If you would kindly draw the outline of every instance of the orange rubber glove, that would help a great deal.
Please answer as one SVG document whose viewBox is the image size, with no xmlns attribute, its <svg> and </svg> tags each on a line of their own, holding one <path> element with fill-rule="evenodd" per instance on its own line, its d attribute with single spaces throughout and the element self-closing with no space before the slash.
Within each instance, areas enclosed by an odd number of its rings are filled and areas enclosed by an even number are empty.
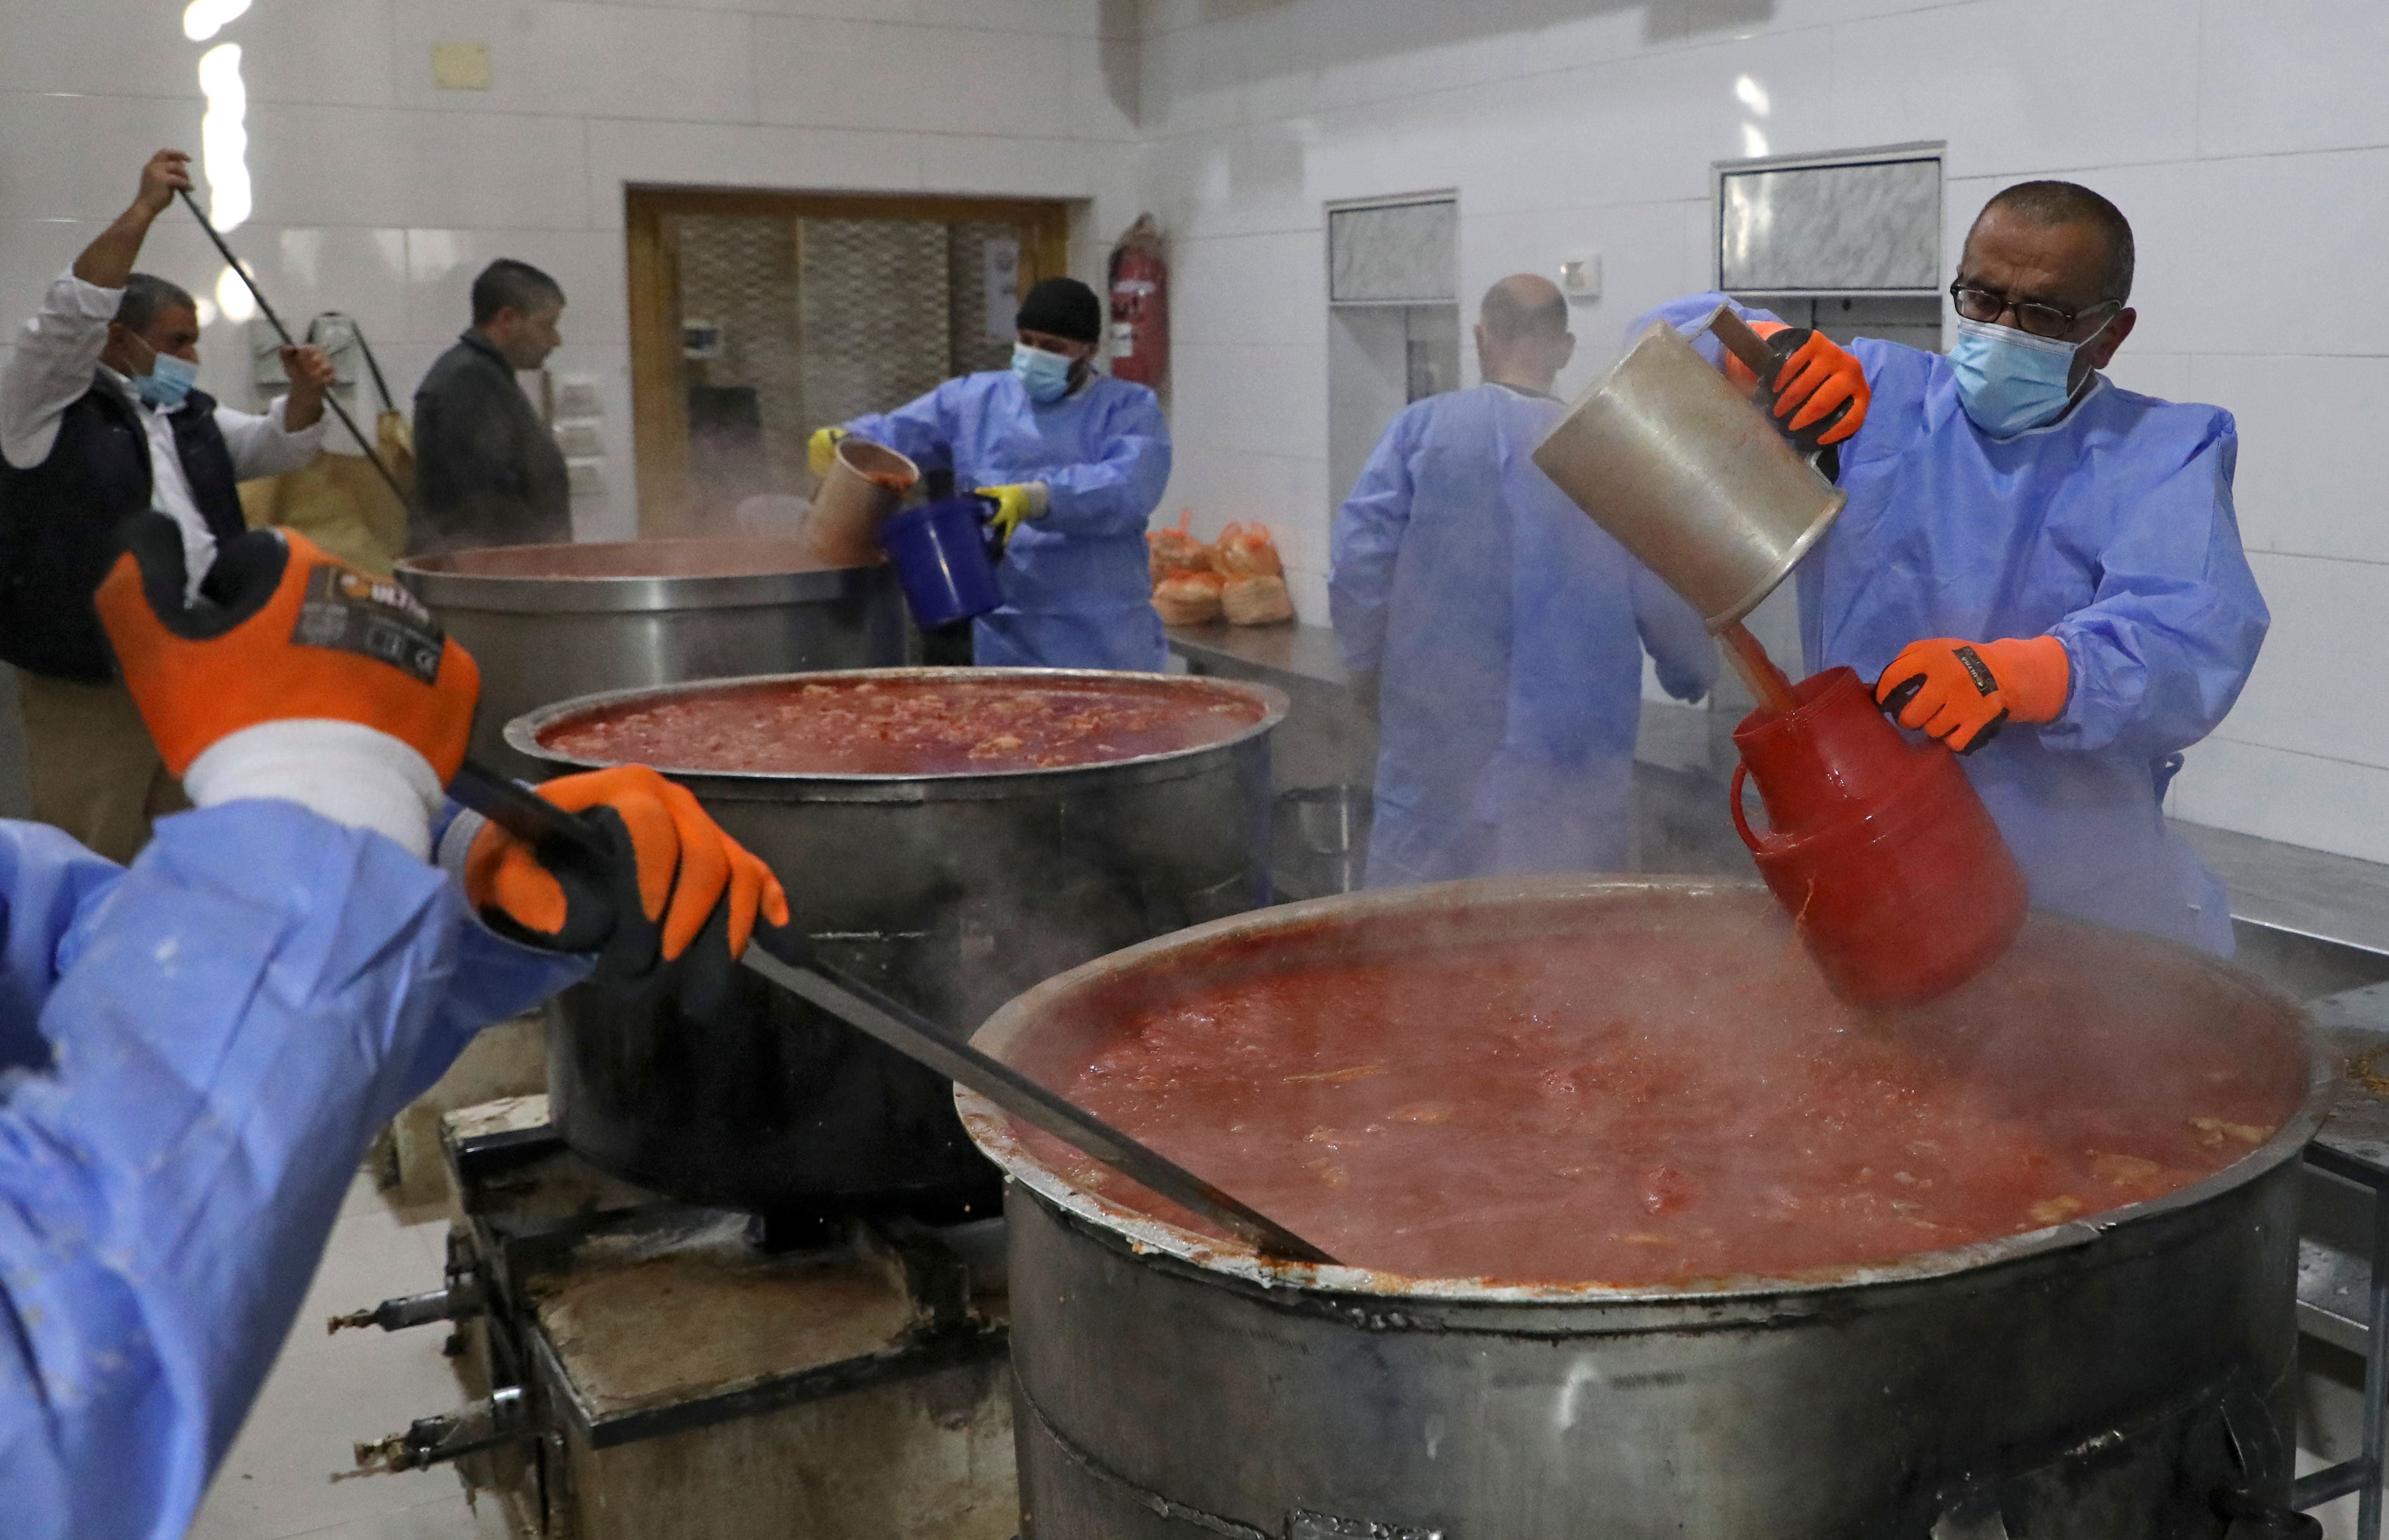
<svg viewBox="0 0 2389 1540">
<path fill-rule="evenodd" d="M 1772 414 L 1799 443 L 1812 427 L 1816 428 L 1815 444 L 1827 447 L 1847 439 L 1859 430 L 1871 404 L 1871 391 L 1858 359 L 1820 332 L 1809 331 L 1793 348 L 1774 374 Z M 1786 332 L 1769 341 L 1780 352 L 1797 333 Z"/>
<path fill-rule="evenodd" d="M 180 529 L 165 515 L 149 512 L 129 521 L 121 555 L 94 597 L 123 674 L 170 773 L 181 776 L 202 751 L 228 735 L 262 723 L 300 718 L 353 722 L 402 739 L 428 759 L 444 787 L 465 756 L 479 685 L 478 667 L 404 588 L 343 565 L 301 534 L 277 529 L 253 531 L 224 545 L 196 597 L 185 600 L 187 579 Z"/>
<path fill-rule="evenodd" d="M 122 553 L 98 587 L 94 600 L 125 682 L 168 767 L 201 807 L 246 796 L 292 800 L 337 821 L 385 832 L 419 854 L 428 853 L 428 821 L 466 751 L 479 685 L 476 664 L 404 588 L 339 563 L 304 536 L 279 530 L 256 530 L 224 544 L 197 595 L 189 594 L 181 531 L 168 517 L 151 511 L 125 521 Z"/>
<path fill-rule="evenodd" d="M 1925 731 L 1963 755 L 1992 740 L 2007 720 L 2045 724 L 2063 712 L 2071 690 L 2070 662 L 2063 642 L 2047 635 L 2028 639 L 2004 639 L 1976 644 L 1948 638 L 1917 641 L 1902 650 L 1877 681 L 1876 699 L 1905 727 Z"/>
<path fill-rule="evenodd" d="M 463 883 L 467 901 L 504 935 L 553 950 L 597 952 L 601 974 L 617 981 L 640 981 L 696 949 L 696 969 L 712 984 L 745 950 L 759 916 L 777 928 L 790 920 L 784 889 L 768 866 L 722 831 L 689 791 L 644 765 L 626 765 L 559 777 L 537 788 L 540 794 L 566 811 L 586 814 L 615 846 L 616 857 L 602 867 L 571 851 L 556 853 L 553 868 L 530 847 L 492 823 L 475 835 L 464 859 Z"/>
<path fill-rule="evenodd" d="M 1805 454 L 1842 442 L 1858 432 L 1871 404 L 1871 391 L 1857 358 L 1820 333 L 1808 328 L 1790 328 L 1779 322 L 1751 321 L 1750 329 L 1768 341 L 1780 361 L 1771 379 L 1769 407 L 1783 431 Z M 1724 373 L 1729 381 L 1747 393 L 1760 389 L 1756 376 L 1736 355 L 1726 353 Z"/>
</svg>

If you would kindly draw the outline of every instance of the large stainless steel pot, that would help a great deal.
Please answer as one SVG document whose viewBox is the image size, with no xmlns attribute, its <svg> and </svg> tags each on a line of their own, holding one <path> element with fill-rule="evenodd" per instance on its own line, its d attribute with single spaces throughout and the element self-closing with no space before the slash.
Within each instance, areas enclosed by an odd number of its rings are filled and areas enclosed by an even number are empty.
<svg viewBox="0 0 2389 1540">
<path fill-rule="evenodd" d="M 2184 1033 L 2240 1032 L 2301 1110 L 2263 1147 L 2217 1175 L 2165 1198 L 2003 1240 L 1795 1280 L 1739 1278 L 1697 1288 L 1514 1287 L 1274 1263 L 1091 1197 L 1040 1160 L 989 1105 L 964 1095 L 965 1123 L 1012 1178 L 1010 1269 L 1025 1534 L 1046 1540 L 1373 1535 L 1452 1540 L 2137 1540 L 2224 1534 L 2210 1504 L 2218 1487 L 2283 1500 L 2289 1488 L 2298 1152 L 2320 1119 L 2332 1083 L 2293 1004 L 2216 962 L 2142 938 L 2098 933 L 2102 954 L 2178 1000 Z M 1459 884 L 1287 905 L 1153 942 L 1051 981 L 997 1012 L 974 1041 L 1048 1076 L 1103 1040 L 1107 1022 L 1192 984 L 1307 956 L 1430 946 L 1472 937 L 1566 936 L 1611 906 L 1738 905 L 1763 917 L 1771 902 L 1756 885 L 1699 880 L 1531 880 Z"/>
<path fill-rule="evenodd" d="M 501 547 L 402 560 L 396 572 L 481 666 L 483 691 L 473 740 L 474 753 L 515 775 L 531 775 L 534 767 L 506 748 L 504 728 L 514 717 L 544 704 L 597 691 L 744 674 L 901 663 L 905 635 L 901 597 L 885 567 L 826 567 L 801 539 L 683 540 Z"/>
<path fill-rule="evenodd" d="M 983 679 L 995 686 L 1045 677 L 1116 679 L 1170 693 L 1236 693 L 1261 707 L 1258 722 L 1215 746 L 1088 766 L 983 775 L 814 776 L 672 772 L 725 828 L 784 878 L 797 926 L 832 960 L 965 1034 L 998 1004 L 1040 980 L 1132 943 L 1269 902 L 1270 732 L 1286 712 L 1285 697 L 1266 687 L 1182 676 L 991 669 L 871 671 L 871 678 Z M 651 1001 L 586 989 L 569 992 L 547 1042 L 555 1123 L 578 1152 L 626 1176 L 683 1198 L 773 1212 L 891 1206 L 926 1213 L 994 1200 L 999 1180 L 962 1132 L 946 1081 L 807 1006 L 742 975 L 737 1007 L 720 1021 L 693 1022 Z M 509 743 L 549 773 L 587 764 L 544 748 L 540 736 L 561 720 L 621 703 L 687 698 L 709 687 L 688 686 L 594 695 L 533 711 L 508 726 Z"/>
</svg>

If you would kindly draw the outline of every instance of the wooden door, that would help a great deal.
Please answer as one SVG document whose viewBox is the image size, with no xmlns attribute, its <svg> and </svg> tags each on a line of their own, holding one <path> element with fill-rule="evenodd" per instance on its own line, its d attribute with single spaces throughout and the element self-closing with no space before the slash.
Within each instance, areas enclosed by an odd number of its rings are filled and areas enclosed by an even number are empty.
<svg viewBox="0 0 2389 1540">
<path fill-rule="evenodd" d="M 1055 201 L 630 188 L 625 201 L 640 534 L 654 536 L 767 533 L 812 491 L 802 448 L 811 430 L 865 411 L 891 409 L 952 375 L 1005 365 L 1012 298 L 1042 277 L 1067 273 L 1067 206 Z"/>
</svg>

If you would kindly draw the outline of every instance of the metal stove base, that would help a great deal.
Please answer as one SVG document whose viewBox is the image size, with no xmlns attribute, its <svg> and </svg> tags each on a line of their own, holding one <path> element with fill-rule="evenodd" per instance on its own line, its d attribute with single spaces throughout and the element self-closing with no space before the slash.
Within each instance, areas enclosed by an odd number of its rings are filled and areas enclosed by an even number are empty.
<svg viewBox="0 0 2389 1540">
<path fill-rule="evenodd" d="M 940 1228 L 902 1221 L 850 1223 L 832 1243 L 788 1249 L 741 1213 L 681 1205 L 598 1172 L 571 1154 L 547 1125 L 543 1096 L 465 1108 L 445 1120 L 441 1139 L 462 1211 L 452 1231 L 449 1308 L 427 1295 L 360 1314 L 351 1324 L 404 1325 L 458 1315 L 459 1370 L 474 1404 L 359 1449 L 360 1461 L 402 1469 L 454 1459 L 472 1484 L 493 1494 L 525 1540 L 1007 1540 L 1018 1528 L 1001 1220 Z"/>
</svg>

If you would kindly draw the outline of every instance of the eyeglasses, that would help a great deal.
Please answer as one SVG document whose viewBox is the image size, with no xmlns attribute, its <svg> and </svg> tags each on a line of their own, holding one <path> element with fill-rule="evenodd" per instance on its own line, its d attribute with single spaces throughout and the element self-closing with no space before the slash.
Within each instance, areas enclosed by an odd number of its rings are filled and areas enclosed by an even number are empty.
<svg viewBox="0 0 2389 1540">
<path fill-rule="evenodd" d="M 1993 323 L 2012 309 L 2021 330 L 2037 337 L 2062 340 L 2067 338 L 2083 317 L 2103 311 L 2112 313 L 2122 308 L 2123 301 L 2107 300 L 2074 311 L 2039 302 L 2015 302 L 1998 290 L 1969 286 L 1959 280 L 1951 282 L 1948 291 L 1960 316 L 1979 323 Z"/>
</svg>

